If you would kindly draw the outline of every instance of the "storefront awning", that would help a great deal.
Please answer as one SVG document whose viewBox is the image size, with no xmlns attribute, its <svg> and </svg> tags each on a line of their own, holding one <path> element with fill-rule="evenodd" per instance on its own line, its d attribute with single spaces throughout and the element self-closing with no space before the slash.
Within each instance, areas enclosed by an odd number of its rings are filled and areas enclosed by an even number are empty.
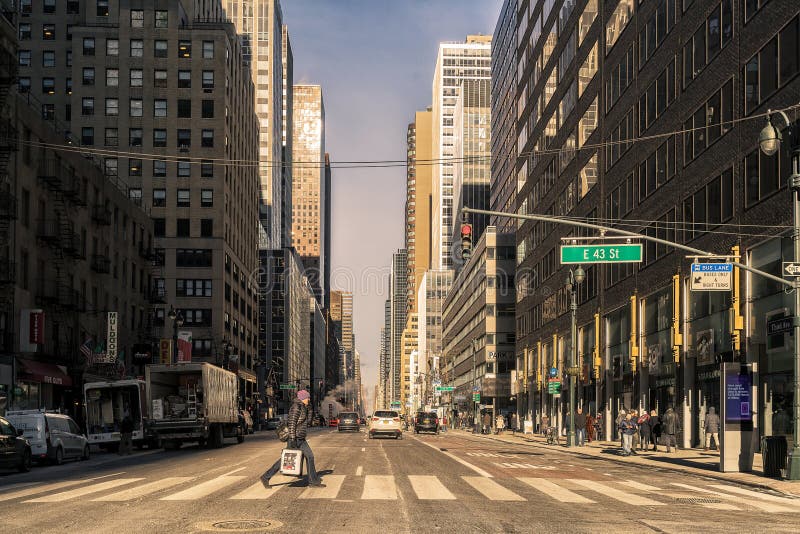
<svg viewBox="0 0 800 534">
<path fill-rule="evenodd" d="M 40 381 L 41 383 L 50 384 L 61 386 L 72 386 L 72 379 L 67 375 L 65 367 L 49 363 L 35 361 L 24 359 L 17 360 L 21 366 L 20 372 L 26 375 L 32 379 Z"/>
</svg>

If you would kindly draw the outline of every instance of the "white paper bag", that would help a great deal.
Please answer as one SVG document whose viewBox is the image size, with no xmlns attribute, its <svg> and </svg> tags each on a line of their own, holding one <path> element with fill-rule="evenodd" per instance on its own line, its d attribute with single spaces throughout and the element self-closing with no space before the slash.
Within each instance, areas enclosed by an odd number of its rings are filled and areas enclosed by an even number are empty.
<svg viewBox="0 0 800 534">
<path fill-rule="evenodd" d="M 297 449 L 283 449 L 281 459 L 281 473 L 285 475 L 294 476 L 300 476 L 302 472 L 303 454 L 301 450 Z"/>
</svg>

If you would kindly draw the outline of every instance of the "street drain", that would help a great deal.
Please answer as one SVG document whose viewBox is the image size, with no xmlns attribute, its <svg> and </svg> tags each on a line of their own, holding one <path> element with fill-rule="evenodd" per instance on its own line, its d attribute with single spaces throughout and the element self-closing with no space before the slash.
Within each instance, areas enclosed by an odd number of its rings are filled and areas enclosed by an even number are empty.
<svg viewBox="0 0 800 534">
<path fill-rule="evenodd" d="M 273 530 L 283 526 L 281 522 L 270 520 L 232 520 L 212 522 L 201 523 L 196 526 L 203 531 L 228 532 L 260 532 L 268 530 Z"/>
<path fill-rule="evenodd" d="M 680 497 L 675 500 L 681 504 L 718 504 L 722 503 L 722 500 L 713 498 L 697 497 Z"/>
</svg>

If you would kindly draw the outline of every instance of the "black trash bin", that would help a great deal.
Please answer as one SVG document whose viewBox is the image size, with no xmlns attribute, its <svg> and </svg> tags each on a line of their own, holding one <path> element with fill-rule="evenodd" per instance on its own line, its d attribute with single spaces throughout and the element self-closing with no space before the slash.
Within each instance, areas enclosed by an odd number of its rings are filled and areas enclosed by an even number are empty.
<svg viewBox="0 0 800 534">
<path fill-rule="evenodd" d="M 763 462 L 763 468 L 764 476 L 769 477 L 781 477 L 781 470 L 786 469 L 787 455 L 787 441 L 785 436 L 763 436 L 761 443 L 761 447 Z"/>
</svg>

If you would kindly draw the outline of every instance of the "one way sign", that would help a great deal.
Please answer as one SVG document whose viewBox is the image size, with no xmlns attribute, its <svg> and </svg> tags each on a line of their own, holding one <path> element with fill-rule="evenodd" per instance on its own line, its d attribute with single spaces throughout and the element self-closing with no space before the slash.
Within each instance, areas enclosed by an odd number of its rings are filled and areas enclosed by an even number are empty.
<svg viewBox="0 0 800 534">
<path fill-rule="evenodd" d="M 800 277 L 800 263 L 788 262 L 783 262 L 783 275 L 791 277 Z"/>
</svg>

